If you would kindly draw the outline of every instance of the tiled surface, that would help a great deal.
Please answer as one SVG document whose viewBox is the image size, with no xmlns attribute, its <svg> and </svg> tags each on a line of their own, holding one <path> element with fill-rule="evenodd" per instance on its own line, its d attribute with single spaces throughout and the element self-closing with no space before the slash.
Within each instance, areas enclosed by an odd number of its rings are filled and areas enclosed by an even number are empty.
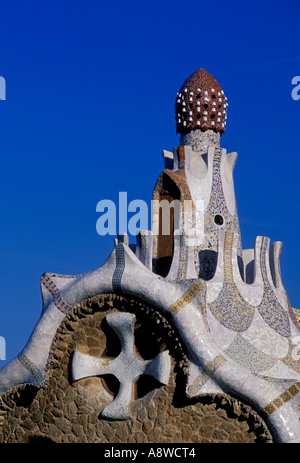
<svg viewBox="0 0 300 463">
<path fill-rule="evenodd" d="M 61 312 L 65 314 L 69 312 L 70 308 L 62 299 L 59 291 L 57 287 L 51 278 L 49 274 L 43 274 L 41 278 L 41 284 L 49 291 L 53 298 L 53 301 L 55 305 Z"/>
<path fill-rule="evenodd" d="M 188 145 L 192 147 L 193 151 L 199 152 L 199 153 L 207 151 L 208 146 L 219 146 L 220 142 L 220 134 L 213 131 L 209 130 L 203 133 L 201 130 L 197 129 L 196 130 L 186 133 L 181 134 L 180 139 L 180 145 L 184 146 Z"/>
<path fill-rule="evenodd" d="M 204 217 L 204 240 L 202 246 L 196 246 L 191 250 L 184 236 L 178 236 L 177 254 L 172 267 L 172 279 L 161 277 L 151 271 L 150 261 L 153 246 L 153 261 L 157 256 L 157 241 L 158 215 L 154 209 L 152 235 L 139 237 L 139 249 L 137 254 L 133 253 L 127 244 L 127 238 L 118 241 L 108 260 L 95 271 L 79 276 L 60 276 L 48 273 L 42 276 L 41 283 L 47 305 L 23 353 L 4 370 L 0 372 L 0 390 L 28 381 L 29 376 L 36 385 L 43 385 L 43 368 L 47 360 L 50 345 L 57 328 L 66 314 L 82 301 L 97 294 L 108 292 L 124 292 L 141 299 L 173 317 L 173 321 L 192 361 L 194 373 L 188 382 L 187 393 L 192 397 L 217 390 L 236 394 L 267 416 L 269 425 L 275 429 L 280 441 L 300 441 L 299 407 L 300 361 L 297 355 L 299 349 L 294 337 L 300 331 L 280 280 L 274 284 L 269 259 L 270 244 L 268 238 L 260 237 L 256 242 L 256 258 L 255 265 L 257 273 L 255 284 L 246 284 L 239 271 L 237 258 L 241 257 L 240 234 L 237 214 L 230 214 L 223 187 L 222 157 L 227 156 L 224 149 L 217 147 L 212 148 L 207 171 L 212 179 L 204 184 L 211 189 Z M 180 146 L 174 152 L 176 170 L 166 169 L 160 176 L 154 190 L 153 199 L 158 199 L 163 187 L 163 179 L 165 175 L 179 188 L 182 204 L 181 217 L 182 223 L 189 218 L 182 202 L 187 199 L 194 204 L 196 181 L 192 187 L 187 174 L 191 152 Z M 192 269 L 197 275 L 201 272 L 209 277 L 205 280 L 195 278 Z M 215 215 L 220 215 L 224 221 L 220 226 L 215 223 Z M 185 136 L 184 141 L 197 150 L 192 140 Z M 203 251 L 202 270 L 199 261 L 199 251 Z M 216 271 L 208 274 L 214 264 Z"/>
</svg>

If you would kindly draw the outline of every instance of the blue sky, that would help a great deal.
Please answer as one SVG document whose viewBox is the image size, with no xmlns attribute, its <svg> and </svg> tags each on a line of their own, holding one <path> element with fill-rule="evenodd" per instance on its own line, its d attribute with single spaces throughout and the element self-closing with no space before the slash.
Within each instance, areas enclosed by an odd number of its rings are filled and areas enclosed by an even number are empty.
<svg viewBox="0 0 300 463">
<path fill-rule="evenodd" d="M 0 40 L 0 75 L 6 79 L 6 101 L 0 101 L 0 147 L 1 159 L 0 182 L 1 214 L 0 265 L 0 335 L 6 339 L 6 361 L 0 359 L 0 368 L 19 353 L 26 343 L 41 313 L 40 277 L 45 272 L 80 274 L 97 268 L 106 260 L 113 247 L 113 237 L 100 237 L 96 232 L 96 204 L 103 199 L 118 201 L 119 192 L 128 191 L 128 200 L 142 199 L 150 203 L 154 184 L 163 167 L 161 151 L 170 150 L 180 142 L 175 129 L 174 106 L 176 94 L 184 80 L 199 67 L 204 68 L 217 78 L 229 101 L 226 133 L 221 137 L 221 146 L 239 154 L 235 172 L 235 186 L 244 248 L 252 248 L 257 235 L 269 236 L 272 241 L 283 241 L 281 264 L 283 280 L 293 307 L 300 307 L 299 280 L 300 245 L 299 241 L 300 101 L 292 100 L 292 77 L 300 75 L 300 5 L 296 0 L 224 1 L 205 2 L 197 0 L 186 2 L 175 0 L 143 2 L 129 1 L 29 0 L 16 2 L 0 2 L 1 21 Z"/>
</svg>

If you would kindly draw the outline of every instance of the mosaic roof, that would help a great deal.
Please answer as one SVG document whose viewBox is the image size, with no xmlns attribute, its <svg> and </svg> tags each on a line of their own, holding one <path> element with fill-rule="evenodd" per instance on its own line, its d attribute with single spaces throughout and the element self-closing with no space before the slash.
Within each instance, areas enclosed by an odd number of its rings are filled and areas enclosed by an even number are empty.
<svg viewBox="0 0 300 463">
<path fill-rule="evenodd" d="M 199 69 L 186 79 L 177 94 L 175 106 L 175 113 L 177 133 L 188 133 L 196 129 L 200 129 L 204 131 L 213 130 L 221 134 L 225 132 L 226 120 L 226 115 L 228 103 L 223 90 L 215 78 L 204 69 Z"/>
</svg>

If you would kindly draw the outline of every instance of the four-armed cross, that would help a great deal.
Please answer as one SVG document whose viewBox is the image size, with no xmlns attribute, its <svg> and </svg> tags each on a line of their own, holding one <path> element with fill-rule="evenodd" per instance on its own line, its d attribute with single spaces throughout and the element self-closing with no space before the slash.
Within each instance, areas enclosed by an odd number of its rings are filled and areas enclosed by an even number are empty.
<svg viewBox="0 0 300 463">
<path fill-rule="evenodd" d="M 111 419 L 127 419 L 131 418 L 129 409 L 133 393 L 133 386 L 140 375 L 150 375 L 157 379 L 161 384 L 167 384 L 169 379 L 171 365 L 169 353 L 165 351 L 159 354 L 152 360 L 143 360 L 136 352 L 134 338 L 135 315 L 128 313 L 115 312 L 107 315 L 106 319 L 108 323 L 118 336 L 121 343 L 121 353 L 114 359 L 104 358 L 95 358 L 77 351 L 74 352 L 72 362 L 72 377 L 74 381 L 85 377 L 105 375 L 113 375 L 118 379 L 120 386 L 118 393 L 114 400 L 103 410 L 102 416 Z"/>
</svg>

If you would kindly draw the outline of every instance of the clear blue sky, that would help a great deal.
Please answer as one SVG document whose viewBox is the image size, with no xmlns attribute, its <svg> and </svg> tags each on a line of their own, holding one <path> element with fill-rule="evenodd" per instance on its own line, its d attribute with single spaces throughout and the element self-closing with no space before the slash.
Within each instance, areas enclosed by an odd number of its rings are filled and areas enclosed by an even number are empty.
<svg viewBox="0 0 300 463">
<path fill-rule="evenodd" d="M 217 78 L 229 101 L 227 127 L 221 146 L 239 154 L 235 172 L 236 193 L 244 248 L 253 247 L 255 237 L 260 234 L 283 242 L 281 264 L 283 280 L 293 306 L 300 308 L 299 279 L 300 247 L 299 239 L 300 101 L 291 99 L 292 77 L 300 75 L 300 6 L 297 0 L 207 1 L 153 0 L 149 2 L 133 1 L 17 0 L 0 3 L 0 75 L 6 79 L 7 101 L 0 101 L 0 147 L 1 159 L 0 182 L 1 216 L 0 265 L 0 335 L 6 338 L 6 361 L 0 361 L 0 368 L 20 352 L 27 341 L 41 313 L 40 276 L 45 272 L 80 274 L 97 268 L 106 260 L 113 247 L 113 237 L 101 238 L 96 232 L 96 205 L 102 198 L 117 201 L 119 191 L 128 191 L 128 200 L 141 199 L 150 202 L 154 184 L 163 166 L 161 153 L 163 149 L 170 150 L 180 142 L 175 130 L 174 108 L 175 96 L 184 80 L 198 68 L 203 67 Z"/>
</svg>

